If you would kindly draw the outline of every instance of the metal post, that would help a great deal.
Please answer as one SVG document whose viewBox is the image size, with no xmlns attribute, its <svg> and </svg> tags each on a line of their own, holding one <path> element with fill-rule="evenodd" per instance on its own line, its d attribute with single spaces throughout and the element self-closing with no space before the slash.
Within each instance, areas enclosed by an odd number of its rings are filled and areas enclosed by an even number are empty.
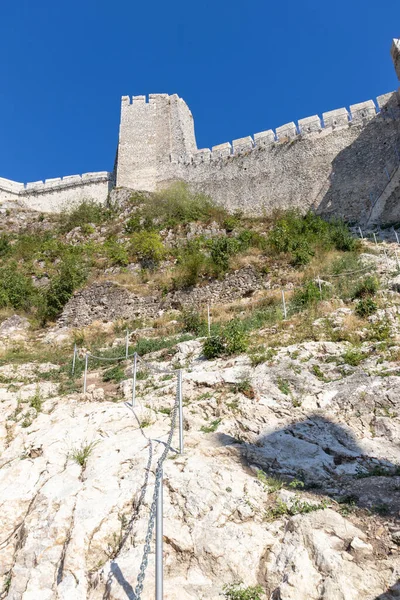
<svg viewBox="0 0 400 600">
<path fill-rule="evenodd" d="M 210 337 L 211 329 L 210 310 L 210 303 L 207 304 L 207 309 L 208 327 L 208 334 Z"/>
<path fill-rule="evenodd" d="M 156 570 L 155 593 L 156 600 L 163 600 L 163 472 L 161 469 L 161 475 L 158 483 L 159 487 L 156 508 L 156 558 Z"/>
<path fill-rule="evenodd" d="M 180 454 L 183 454 L 184 450 L 183 426 L 183 410 L 182 387 L 182 372 L 181 368 L 178 372 L 178 381 L 177 385 L 178 387 L 179 409 L 179 440 Z"/>
<path fill-rule="evenodd" d="M 373 232 L 373 235 L 376 246 L 378 244 L 375 232 Z"/>
<path fill-rule="evenodd" d="M 283 309 L 284 319 L 288 318 L 287 317 L 287 312 L 285 299 L 284 290 L 282 290 L 282 299 Z"/>
<path fill-rule="evenodd" d="M 84 384 L 83 393 L 86 394 L 87 386 L 87 379 L 88 361 L 88 353 L 86 353 L 85 357 L 85 361 L 84 380 Z"/>
<path fill-rule="evenodd" d="M 389 181 L 390 181 L 390 175 L 388 170 L 386 166 L 385 168 L 385 172 Z"/>
<path fill-rule="evenodd" d="M 320 277 L 318 274 L 318 283 L 321 299 L 322 297 L 322 289 Z"/>
<path fill-rule="evenodd" d="M 126 359 L 128 359 L 129 353 L 129 331 L 127 328 L 126 333 Z"/>
<path fill-rule="evenodd" d="M 397 250 L 396 248 L 395 253 L 397 264 L 397 268 L 400 269 L 400 264 Z"/>
<path fill-rule="evenodd" d="M 399 244 L 400 242 L 399 243 L 399 238 L 396 230 L 394 230 L 397 243 Z"/>
<path fill-rule="evenodd" d="M 75 342 L 74 347 L 73 355 L 72 366 L 72 374 L 76 373 L 75 372 L 76 357 L 77 351 L 77 347 Z"/>
<path fill-rule="evenodd" d="M 365 239 L 363 238 L 363 234 L 361 228 L 361 227 L 357 228 L 359 229 L 359 231 L 361 239 Z"/>
<path fill-rule="evenodd" d="M 135 405 L 136 387 L 136 383 L 137 363 L 137 354 L 135 351 L 134 356 L 133 370 L 132 387 L 133 385 L 132 394 L 132 407 L 136 406 Z"/>
<path fill-rule="evenodd" d="M 386 264 L 387 268 L 389 268 L 389 261 L 388 256 L 384 247 L 383 250 L 385 256 Z"/>
</svg>

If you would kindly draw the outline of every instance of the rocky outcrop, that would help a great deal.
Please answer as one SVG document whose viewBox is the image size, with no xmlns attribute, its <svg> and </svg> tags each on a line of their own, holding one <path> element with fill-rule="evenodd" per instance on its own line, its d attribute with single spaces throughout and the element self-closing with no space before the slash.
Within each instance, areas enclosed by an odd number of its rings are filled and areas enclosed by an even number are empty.
<svg viewBox="0 0 400 600">
<path fill-rule="evenodd" d="M 220 600 L 223 586 L 241 578 L 247 586 L 261 584 L 268 600 L 394 600 L 400 573 L 398 512 L 400 508 L 399 444 L 400 378 L 389 371 L 396 366 L 372 354 L 358 367 L 345 367 L 342 357 L 348 343 L 312 342 L 280 349 L 255 368 L 247 356 L 204 362 L 199 341 L 179 343 L 175 358 L 189 365 L 184 375 L 185 454 L 177 455 L 178 435 L 174 434 L 170 456 L 164 463 L 164 542 L 165 596 L 169 600 Z M 154 469 L 170 428 L 176 381 L 160 373 L 138 380 L 137 403 L 134 410 L 99 387 L 95 373 L 91 374 L 90 394 L 59 397 L 56 383 L 40 381 L 41 374 L 56 370 L 54 365 L 28 365 L 15 372 L 11 367 L 2 367 L 0 447 L 0 538 L 2 557 L 0 568 L 8 600 L 122 600 L 133 598 L 148 526 L 154 483 Z M 151 549 L 142 600 L 154 599 L 154 553 Z M 41 408 L 30 414 L 33 396 L 42 395 Z M 129 378 L 120 387 L 131 398 Z M 13 376 L 13 385 L 10 389 L 6 381 Z"/>
</svg>

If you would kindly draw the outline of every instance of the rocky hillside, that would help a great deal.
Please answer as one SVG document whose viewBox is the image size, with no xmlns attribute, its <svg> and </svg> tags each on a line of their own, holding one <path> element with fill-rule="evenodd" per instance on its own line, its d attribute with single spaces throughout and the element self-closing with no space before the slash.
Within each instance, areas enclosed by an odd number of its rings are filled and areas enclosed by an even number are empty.
<svg viewBox="0 0 400 600">
<path fill-rule="evenodd" d="M 137 585 L 149 526 L 157 466 L 163 453 L 169 449 L 164 462 L 164 595 L 167 600 L 390 600 L 400 597 L 400 295 L 400 273 L 393 232 L 381 232 L 377 245 L 372 238 L 359 241 L 343 223 L 326 223 L 313 216 L 290 213 L 252 220 L 229 214 L 180 187 L 159 196 L 133 195 L 118 189 L 106 211 L 86 203 L 59 218 L 23 212 L 3 215 L 0 243 L 0 411 L 0 598 L 10 600 L 149 600 L 154 598 L 154 547 L 153 534 L 142 593 Z M 177 382 L 180 369 L 183 376 L 184 452 L 180 455 L 177 422 Z M 130 354 L 139 353 L 135 406 L 132 401 L 132 358 L 124 359 L 127 328 Z M 83 389 L 85 353 L 90 353 L 85 395 Z M 74 343 L 79 350 L 73 374 L 71 369 Z M 207 321 L 207 304 L 211 315 L 210 332 Z"/>
</svg>

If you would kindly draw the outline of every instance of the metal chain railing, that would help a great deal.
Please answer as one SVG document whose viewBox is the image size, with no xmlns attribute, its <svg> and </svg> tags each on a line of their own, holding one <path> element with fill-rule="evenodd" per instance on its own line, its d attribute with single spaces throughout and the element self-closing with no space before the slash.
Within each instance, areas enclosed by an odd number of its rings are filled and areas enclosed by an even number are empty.
<svg viewBox="0 0 400 600">
<path fill-rule="evenodd" d="M 149 518 L 142 559 L 137 578 L 137 584 L 134 591 L 135 595 L 135 600 L 140 600 L 143 589 L 146 571 L 148 564 L 148 558 L 150 551 L 155 522 L 157 502 L 159 494 L 163 468 L 163 464 L 170 450 L 180 402 L 180 379 L 178 378 L 176 397 L 174 407 L 171 414 L 171 426 L 165 447 L 157 463 L 155 474 L 155 482 L 152 503 L 150 509 Z"/>
</svg>

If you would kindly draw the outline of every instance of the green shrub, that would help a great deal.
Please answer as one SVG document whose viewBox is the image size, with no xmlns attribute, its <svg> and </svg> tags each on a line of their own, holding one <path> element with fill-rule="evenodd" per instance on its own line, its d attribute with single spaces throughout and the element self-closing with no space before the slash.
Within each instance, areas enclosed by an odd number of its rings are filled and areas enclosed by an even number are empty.
<svg viewBox="0 0 400 600">
<path fill-rule="evenodd" d="M 87 275 L 87 268 L 83 261 L 73 254 L 65 256 L 63 260 L 58 267 L 58 273 L 52 280 L 49 287 L 44 293 L 38 312 L 42 322 L 53 319 L 59 315 L 65 305 L 71 297 L 74 291 L 85 282 Z"/>
<path fill-rule="evenodd" d="M 0 256 L 4 257 L 10 253 L 12 248 L 8 237 L 6 234 L 1 234 L 0 237 Z"/>
<path fill-rule="evenodd" d="M 320 217 L 310 212 L 303 216 L 297 210 L 291 210 L 286 212 L 277 219 L 268 237 L 268 246 L 277 253 L 288 253 L 291 257 L 291 262 L 295 265 L 306 265 L 319 247 L 326 250 L 333 249 L 348 251 L 354 250 L 359 246 L 359 242 L 353 239 L 347 227 L 343 222 L 338 220 L 330 222 L 325 221 Z"/>
<path fill-rule="evenodd" d="M 21 309 L 28 310 L 34 302 L 35 297 L 37 293 L 32 283 L 32 278 L 20 271 L 16 262 L 12 261 L 0 269 L 0 307 L 10 306 L 16 309 Z"/>
<path fill-rule="evenodd" d="M 368 275 L 362 280 L 357 283 L 354 289 L 353 294 L 353 299 L 370 297 L 375 295 L 379 288 L 379 282 L 377 278 L 371 275 Z"/>
<path fill-rule="evenodd" d="M 201 193 L 192 192 L 184 182 L 178 182 L 166 189 L 152 196 L 145 204 L 142 210 L 142 214 L 154 220 L 159 220 L 164 227 L 172 227 L 180 223 L 185 223 L 196 221 L 208 221 L 212 219 L 222 221 L 228 215 L 224 209 L 215 205 L 209 197 Z"/>
<path fill-rule="evenodd" d="M 221 236 L 212 239 L 210 245 L 210 255 L 213 266 L 217 274 L 226 272 L 229 267 L 229 258 L 240 250 L 240 242 L 235 238 L 230 238 L 225 236 Z"/>
<path fill-rule="evenodd" d="M 113 382 L 118 383 L 125 379 L 126 379 L 125 373 L 121 366 L 119 365 L 115 365 L 104 372 L 102 378 L 104 382 L 109 382 L 109 381 Z"/>
<path fill-rule="evenodd" d="M 191 309 L 189 310 L 184 310 L 182 316 L 183 320 L 184 330 L 185 331 L 192 333 L 198 336 L 205 332 L 206 328 L 206 323 L 197 310 Z"/>
<path fill-rule="evenodd" d="M 125 231 L 128 233 L 133 233 L 139 231 L 143 228 L 141 222 L 141 218 L 140 214 L 137 213 L 130 217 L 127 221 L 125 225 Z"/>
<path fill-rule="evenodd" d="M 258 585 L 253 587 L 244 587 L 244 585 L 241 581 L 233 584 L 225 585 L 223 588 L 224 597 L 228 600 L 262 600 L 262 596 L 264 592 L 262 587 Z"/>
<path fill-rule="evenodd" d="M 369 297 L 365 297 L 367 298 L 362 298 L 357 302 L 356 306 L 355 311 L 358 316 L 363 317 L 369 316 L 374 313 L 377 309 L 377 305 L 375 301 Z"/>
<path fill-rule="evenodd" d="M 127 249 L 123 244 L 118 242 L 115 238 L 109 238 L 104 245 L 107 257 L 110 261 L 112 265 L 123 266 L 127 266 L 129 263 L 129 257 Z"/>
<path fill-rule="evenodd" d="M 358 366 L 365 357 L 365 355 L 357 348 L 350 348 L 343 353 L 342 357 L 345 363 L 350 365 L 353 366 Z"/>
<path fill-rule="evenodd" d="M 225 340 L 226 354 L 229 355 L 238 354 L 246 351 L 248 347 L 248 335 L 244 328 L 244 324 L 238 319 L 234 319 L 227 324 L 224 328 L 223 333 Z"/>
<path fill-rule="evenodd" d="M 241 353 L 246 351 L 248 347 L 248 335 L 243 323 L 240 320 L 234 319 L 222 328 L 220 334 L 208 337 L 203 344 L 203 351 L 204 355 L 207 359 L 211 359 L 225 355 L 232 355 Z"/>
<path fill-rule="evenodd" d="M 131 249 L 133 254 L 138 258 L 140 262 L 147 264 L 154 265 L 160 262 L 163 258 L 165 254 L 165 250 L 160 235 L 154 231 L 140 231 L 133 234 L 132 239 L 132 244 Z"/>
<path fill-rule="evenodd" d="M 87 224 L 100 224 L 106 220 L 109 216 L 109 212 L 105 208 L 94 201 L 90 200 L 84 200 L 78 205 L 72 208 L 71 210 L 62 212 L 60 216 L 60 228 L 61 232 L 66 233 L 77 227 Z"/>
<path fill-rule="evenodd" d="M 304 283 L 302 287 L 295 292 L 292 302 L 296 309 L 302 309 L 316 303 L 321 300 L 321 293 L 318 284 L 313 281 L 309 281 Z M 324 293 L 324 288 L 322 288 L 322 296 Z"/>
<path fill-rule="evenodd" d="M 178 289 L 191 287 L 197 284 L 201 276 L 205 274 L 209 271 L 209 261 L 196 243 L 189 243 L 179 252 L 178 259 L 177 274 L 173 279 L 173 284 L 175 289 Z"/>
<path fill-rule="evenodd" d="M 208 337 L 204 342 L 202 350 L 204 355 L 206 359 L 210 360 L 224 355 L 225 351 L 225 347 L 224 340 L 220 335 L 216 335 Z"/>
</svg>

